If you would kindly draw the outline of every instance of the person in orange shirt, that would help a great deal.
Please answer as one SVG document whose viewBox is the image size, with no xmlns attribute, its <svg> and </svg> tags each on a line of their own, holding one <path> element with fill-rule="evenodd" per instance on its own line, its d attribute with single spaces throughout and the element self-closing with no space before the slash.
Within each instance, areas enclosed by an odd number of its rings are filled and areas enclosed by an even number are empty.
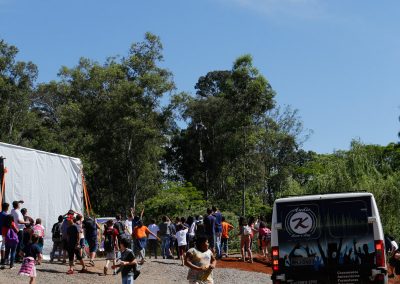
<svg viewBox="0 0 400 284">
<path fill-rule="evenodd" d="M 235 228 L 230 224 L 225 221 L 225 217 L 223 215 L 222 220 L 222 226 L 221 243 L 222 251 L 223 251 L 222 255 L 228 256 L 228 249 L 229 231 Z"/>
<path fill-rule="evenodd" d="M 145 250 L 147 241 L 147 237 L 150 233 L 152 235 L 160 241 L 160 238 L 149 230 L 148 227 L 143 225 L 142 221 L 139 221 L 132 234 L 133 238 L 134 238 L 136 243 L 135 248 L 138 252 L 138 256 L 144 261 L 145 257 Z"/>
</svg>

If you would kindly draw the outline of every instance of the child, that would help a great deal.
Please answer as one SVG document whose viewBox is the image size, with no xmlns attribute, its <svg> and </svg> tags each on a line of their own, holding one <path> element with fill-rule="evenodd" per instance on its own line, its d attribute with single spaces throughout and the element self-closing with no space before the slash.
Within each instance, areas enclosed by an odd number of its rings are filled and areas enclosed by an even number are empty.
<svg viewBox="0 0 400 284">
<path fill-rule="evenodd" d="M 225 221 L 225 217 L 223 215 L 222 218 L 222 227 L 221 242 L 221 246 L 223 253 L 227 258 L 228 256 L 228 249 L 229 231 L 232 230 L 234 227 L 232 225 Z"/>
<path fill-rule="evenodd" d="M 133 251 L 129 248 L 131 244 L 130 245 L 130 241 L 126 238 L 122 238 L 119 243 L 120 250 L 121 254 L 120 260 L 116 266 L 114 263 L 114 265 L 110 267 L 115 270 L 116 268 L 120 267 L 119 271 L 121 271 L 122 280 L 122 284 L 133 284 L 134 282 L 134 278 L 136 278 L 137 277 L 139 273 L 134 277 L 135 275 L 135 267 L 138 263 L 135 258 Z"/>
<path fill-rule="evenodd" d="M 24 258 L 19 273 L 19 275 L 27 276 L 30 277 L 30 282 L 28 283 L 32 284 L 36 283 L 36 270 L 35 263 L 36 261 L 38 265 L 40 265 L 42 258 L 42 250 L 39 245 L 38 242 L 40 237 L 38 235 L 34 234 L 33 234 L 31 239 L 32 241 L 27 244 L 23 249 Z"/>
<path fill-rule="evenodd" d="M 246 252 L 248 253 L 249 259 L 250 262 L 253 263 L 251 248 L 251 237 L 252 229 L 248 224 L 246 220 L 242 220 L 240 228 L 239 236 L 241 237 L 241 251 L 242 259 L 245 263 L 246 261 Z"/>
<path fill-rule="evenodd" d="M 106 227 L 104 233 L 104 251 L 106 254 L 106 263 L 104 267 L 104 274 L 107 275 L 108 267 L 111 259 L 113 262 L 113 266 L 115 266 L 116 255 L 115 254 L 118 247 L 118 242 L 117 238 L 118 234 L 118 230 L 113 226 L 113 220 L 108 220 L 106 224 Z M 114 268 L 113 276 L 117 274 Z"/>
<path fill-rule="evenodd" d="M 271 231 L 268 227 L 267 229 L 265 222 L 261 221 L 259 225 L 259 239 L 261 243 L 262 252 L 264 257 L 267 261 L 269 261 L 268 250 L 269 244 L 270 246 L 271 235 Z"/>
<path fill-rule="evenodd" d="M 41 220 L 42 219 L 38 218 L 36 220 L 35 226 L 33 226 L 33 234 L 36 234 L 39 238 L 38 245 L 40 246 L 41 250 L 43 249 L 44 241 L 44 234 L 45 230 L 43 226 L 41 224 Z"/>
<path fill-rule="evenodd" d="M 207 284 L 214 284 L 213 278 L 212 271 L 216 266 L 216 259 L 213 254 L 209 248 L 208 240 L 207 236 L 201 236 L 196 239 L 196 248 L 192 248 L 188 250 L 185 256 L 184 264 L 189 268 L 187 279 L 189 280 L 189 284 L 200 284 L 198 283 Z"/>
<path fill-rule="evenodd" d="M 184 255 L 186 251 L 187 242 L 186 235 L 188 231 L 188 228 L 184 227 L 184 225 L 182 224 L 178 224 L 176 228 L 177 228 L 176 236 L 178 245 L 178 254 L 181 261 L 182 266 L 184 266 Z"/>
</svg>

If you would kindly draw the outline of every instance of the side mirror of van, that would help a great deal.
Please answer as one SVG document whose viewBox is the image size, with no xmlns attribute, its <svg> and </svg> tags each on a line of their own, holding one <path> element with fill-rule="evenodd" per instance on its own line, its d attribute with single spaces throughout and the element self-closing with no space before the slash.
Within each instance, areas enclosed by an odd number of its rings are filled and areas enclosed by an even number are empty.
<svg viewBox="0 0 400 284">
<path fill-rule="evenodd" d="M 377 222 L 377 218 L 375 217 L 368 217 L 368 223 L 371 224 Z"/>
<path fill-rule="evenodd" d="M 274 227 L 276 230 L 281 230 L 282 228 L 282 223 L 276 223 L 275 222 Z"/>
</svg>

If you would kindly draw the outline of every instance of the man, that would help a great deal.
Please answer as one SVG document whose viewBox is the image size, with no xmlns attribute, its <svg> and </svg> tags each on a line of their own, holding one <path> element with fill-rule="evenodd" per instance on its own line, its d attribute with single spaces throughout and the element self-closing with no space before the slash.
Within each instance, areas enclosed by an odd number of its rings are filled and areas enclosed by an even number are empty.
<svg viewBox="0 0 400 284">
<path fill-rule="evenodd" d="M 59 251 L 58 256 L 58 260 L 59 262 L 61 258 L 62 248 L 63 248 L 62 241 L 62 231 L 61 227 L 63 222 L 63 217 L 61 214 L 58 218 L 58 222 L 54 224 L 53 225 L 52 230 L 52 234 L 53 248 L 50 254 L 50 261 L 52 262 L 54 259 L 55 254 L 57 250 Z"/>
<path fill-rule="evenodd" d="M 20 210 L 20 204 L 24 203 L 25 202 L 21 200 L 19 201 L 13 201 L 12 206 L 13 204 L 13 209 L 11 210 L 11 214 L 13 217 L 15 225 L 18 227 L 18 239 L 19 241 L 16 250 L 16 257 L 15 261 L 17 262 L 21 262 L 20 256 L 21 246 L 21 245 L 23 241 L 23 231 L 25 227 L 25 224 L 29 224 L 29 221 L 24 221 L 24 218 Z"/>
<path fill-rule="evenodd" d="M 159 233 L 161 240 L 161 255 L 163 258 L 163 259 L 172 257 L 171 256 L 170 251 L 170 222 L 168 217 L 167 216 L 163 216 L 162 219 L 162 223 L 159 224 Z"/>
<path fill-rule="evenodd" d="M 2 232 L 3 225 L 6 219 L 6 217 L 8 214 L 9 204 L 7 203 L 3 203 L 2 206 L 2 210 L 0 214 L 0 232 Z M 3 262 L 3 260 L 5 256 L 5 240 L 4 236 L 0 236 L 1 243 L 0 250 L 1 259 Z"/>
<path fill-rule="evenodd" d="M 222 215 L 221 213 L 216 206 L 214 206 L 212 207 L 213 215 L 215 218 L 215 246 L 217 259 L 223 258 L 222 257 L 221 243 L 222 225 Z"/>
<path fill-rule="evenodd" d="M 80 244 L 79 242 L 80 238 L 79 229 L 75 223 L 74 224 L 73 216 L 69 215 L 67 218 L 67 223 L 68 225 L 66 233 L 67 233 L 67 244 L 66 249 L 68 254 L 69 262 L 69 269 L 67 273 L 68 274 L 74 274 L 74 256 L 76 256 L 77 261 L 79 261 L 82 266 L 82 268 L 81 272 L 87 272 L 87 269 L 83 261 L 82 257 Z"/>
<path fill-rule="evenodd" d="M 215 230 L 216 218 L 212 215 L 212 211 L 209 207 L 207 210 L 207 215 L 204 219 L 204 225 L 206 236 L 208 237 L 209 247 L 214 254 L 215 252 L 215 247 L 214 249 L 215 243 Z"/>
<path fill-rule="evenodd" d="M 96 222 L 96 221 L 89 216 L 85 216 L 83 223 L 83 226 L 85 238 L 88 244 L 89 248 L 90 255 L 89 256 L 90 260 L 89 261 L 90 265 L 95 266 L 94 261 L 93 261 L 96 255 L 97 250 L 98 246 L 98 231 L 100 227 Z"/>
</svg>

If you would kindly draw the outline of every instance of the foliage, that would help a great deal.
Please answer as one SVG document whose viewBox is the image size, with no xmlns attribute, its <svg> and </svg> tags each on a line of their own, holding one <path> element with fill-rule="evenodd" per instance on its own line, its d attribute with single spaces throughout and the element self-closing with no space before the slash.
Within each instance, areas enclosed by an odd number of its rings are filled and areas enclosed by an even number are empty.
<svg viewBox="0 0 400 284">
<path fill-rule="evenodd" d="M 171 218 L 177 216 L 201 215 L 205 214 L 207 206 L 202 192 L 198 190 L 189 183 L 183 184 L 170 182 L 166 184 L 162 190 L 158 192 L 158 194 L 153 197 L 146 200 L 143 204 L 146 218 L 156 218 L 160 219 L 163 215 L 167 215 Z"/>
</svg>

